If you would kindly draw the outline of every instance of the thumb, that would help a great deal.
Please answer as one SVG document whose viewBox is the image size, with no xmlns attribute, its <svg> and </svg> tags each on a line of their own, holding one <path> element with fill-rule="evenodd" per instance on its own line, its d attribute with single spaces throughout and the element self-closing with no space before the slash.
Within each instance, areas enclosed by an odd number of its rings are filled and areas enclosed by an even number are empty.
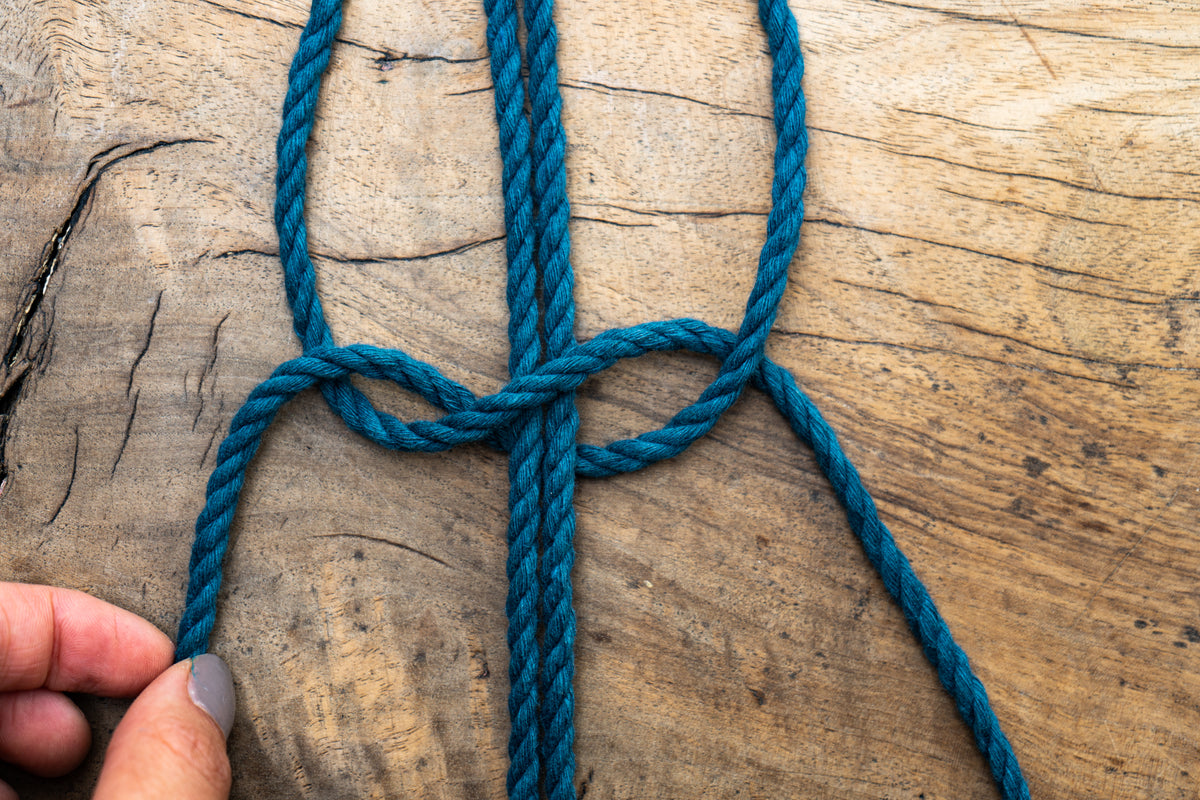
<svg viewBox="0 0 1200 800">
<path fill-rule="evenodd" d="M 232 783 L 225 739 L 234 719 L 234 696 L 231 673 L 223 661 L 215 655 L 207 654 L 178 663 L 165 671 L 136 698 L 112 736 L 93 800 L 156 800 L 161 797 L 176 800 L 227 800 Z"/>
</svg>

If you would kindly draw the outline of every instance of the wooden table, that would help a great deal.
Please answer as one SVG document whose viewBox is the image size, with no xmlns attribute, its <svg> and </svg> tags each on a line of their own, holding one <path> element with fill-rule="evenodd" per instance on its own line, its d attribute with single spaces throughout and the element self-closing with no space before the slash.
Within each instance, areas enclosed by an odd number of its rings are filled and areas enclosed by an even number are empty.
<svg viewBox="0 0 1200 800">
<path fill-rule="evenodd" d="M 811 140 L 807 222 L 769 352 L 791 370 L 830 420 L 988 689 L 1038 798 L 1195 798 L 1200 777 L 1200 561 L 1197 390 L 1200 346 L 1200 7 L 1183 2 L 830 2 L 795 2 L 806 59 Z M 192 528 L 223 432 L 248 391 L 298 349 L 284 299 L 272 219 L 274 144 L 288 65 L 307 11 L 302 0 L 10 0 L 0 15 L 0 306 L 2 310 L 0 578 L 75 586 L 142 614 L 173 634 L 181 608 Z M 996 798 L 985 764 L 854 538 L 816 465 L 763 397 L 751 392 L 685 456 L 638 473 L 578 487 L 578 795 L 589 798 Z M 252 468 L 235 531 L 213 646 L 234 668 L 240 703 L 231 743 L 236 798 L 502 798 L 506 766 L 505 457 L 478 445 L 439 455 L 396 455 L 356 438 L 309 392 L 284 410 Z M 325 308 L 338 341 L 401 347 L 481 392 L 506 380 L 502 205 L 484 20 L 478 0 L 350 0 L 317 116 L 307 221 Z M 764 235 L 773 145 L 766 42 L 750 0 L 561 0 L 558 14 L 580 335 L 678 315 L 736 328 Z M 716 374 L 710 359 L 657 356 L 622 365 L 584 385 L 581 402 L 585 440 L 606 441 L 660 426 Z M 28 797 L 85 797 L 122 702 L 80 699 L 96 721 L 97 751 L 78 774 L 44 785 L 8 775 Z M 368 393 L 405 418 L 429 416 L 429 406 L 375 384 Z"/>
</svg>

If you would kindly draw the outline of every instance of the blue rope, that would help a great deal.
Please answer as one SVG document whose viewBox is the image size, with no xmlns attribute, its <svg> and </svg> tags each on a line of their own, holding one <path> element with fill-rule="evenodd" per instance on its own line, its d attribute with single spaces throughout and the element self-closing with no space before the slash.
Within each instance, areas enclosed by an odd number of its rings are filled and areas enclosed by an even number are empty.
<svg viewBox="0 0 1200 800">
<path fill-rule="evenodd" d="M 541 744 L 546 796 L 551 800 L 575 800 L 574 771 L 574 649 L 576 622 L 572 602 L 571 570 L 574 564 L 576 439 L 580 421 L 573 392 L 561 392 L 548 405 L 545 423 L 545 449 L 541 471 L 544 495 L 543 544 L 540 576 L 542 593 L 539 621 L 543 631 L 540 689 L 542 694 Z M 533 197 L 537 212 L 535 225 L 544 292 L 544 324 L 548 358 L 563 356 L 576 342 L 573 334 L 575 312 L 573 271 L 570 263 L 569 206 L 566 189 L 565 144 L 556 56 L 557 34 L 553 16 L 553 0 L 525 0 L 531 120 L 533 131 Z"/>
<path fill-rule="evenodd" d="M 538 555 L 539 537 L 543 524 L 541 501 L 545 410 L 537 405 L 524 411 L 513 423 L 509 470 L 510 480 L 507 575 L 509 583 L 507 602 L 510 692 L 508 709 L 510 718 L 508 796 L 514 800 L 538 800 L 540 765 L 538 713 L 539 697 L 538 602 L 539 598 Z M 510 376 L 528 375 L 540 362 L 541 348 L 538 326 L 537 273 L 534 255 L 533 199 L 529 190 L 531 171 L 529 123 L 524 113 L 525 95 L 521 80 L 521 58 L 517 41 L 518 21 L 514 0 L 486 0 L 487 30 L 503 167 L 502 184 L 505 201 L 506 251 L 508 266 L 507 302 L 509 311 Z"/>
<path fill-rule="evenodd" d="M 480 396 L 399 350 L 360 345 L 336 347 L 320 306 L 303 217 L 307 145 L 321 81 L 341 19 L 340 0 L 314 0 L 292 64 L 279 137 L 276 218 L 287 296 L 304 354 L 283 364 L 249 394 L 222 443 L 197 523 L 177 650 L 179 660 L 208 651 L 228 537 L 248 465 L 280 407 L 314 385 L 350 429 L 391 450 L 434 452 L 481 440 L 510 453 L 509 593 L 510 717 L 508 795 L 515 800 L 574 798 L 573 694 L 575 619 L 571 601 L 575 475 L 602 477 L 634 471 L 682 452 L 711 429 L 748 383 L 767 393 L 801 440 L 812 448 L 865 551 L 973 733 L 1005 800 L 1027 800 L 1030 791 L 980 682 L 921 581 L 895 542 L 834 433 L 789 373 L 765 356 L 765 344 L 783 293 L 802 223 L 807 137 L 804 125 L 803 65 L 794 18 L 784 0 L 759 0 L 759 10 L 771 51 L 776 144 L 771 209 L 757 275 L 736 334 L 685 318 L 606 331 L 586 343 L 576 342 L 561 101 L 558 89 L 553 0 L 527 0 L 530 116 L 526 117 L 515 0 L 484 0 L 503 170 L 508 278 L 510 382 L 495 394 Z M 575 441 L 579 422 L 573 394 L 583 381 L 620 361 L 656 351 L 692 351 L 719 359 L 718 375 L 699 397 L 658 430 L 600 447 Z M 436 420 L 403 421 L 374 407 L 348 380 L 350 375 L 393 382 L 447 412 Z M 545 329 L 538 330 L 539 271 Z"/>
</svg>

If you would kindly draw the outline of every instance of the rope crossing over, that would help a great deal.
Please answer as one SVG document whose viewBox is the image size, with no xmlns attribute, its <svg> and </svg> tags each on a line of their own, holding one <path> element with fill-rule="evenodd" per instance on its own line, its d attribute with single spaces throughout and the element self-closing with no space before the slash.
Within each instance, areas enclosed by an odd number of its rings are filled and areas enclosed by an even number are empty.
<svg viewBox="0 0 1200 800">
<path fill-rule="evenodd" d="M 178 660 L 208 652 L 230 528 L 249 464 L 280 407 L 314 385 L 350 429 L 389 449 L 433 452 L 480 440 L 509 453 L 508 628 L 511 727 L 507 789 L 510 800 L 574 799 L 574 643 L 576 631 L 570 576 L 573 560 L 575 476 L 606 477 L 636 470 L 679 454 L 709 431 L 749 384 L 769 395 L 800 440 L 812 448 L 866 553 L 972 732 L 1005 800 L 1028 800 L 1029 789 L 985 692 L 926 589 L 897 545 L 834 433 L 789 372 L 765 357 L 765 344 L 781 300 L 802 224 L 807 136 L 804 124 L 803 65 L 795 20 L 785 0 L 758 0 L 770 50 L 776 141 L 771 209 L 755 282 L 736 334 L 693 319 L 658 321 L 605 332 L 586 342 L 576 342 L 563 132 L 552 0 L 526 0 L 528 115 L 515 0 L 484 0 L 503 172 L 511 380 L 495 394 L 480 396 L 402 351 L 363 344 L 336 346 L 320 305 L 304 219 L 306 156 L 320 85 L 341 20 L 341 0 L 314 0 L 292 64 L 277 145 L 278 168 L 275 213 L 286 292 L 304 354 L 281 365 L 249 394 L 222 442 L 197 524 L 176 654 Z M 586 379 L 625 359 L 656 351 L 690 351 L 719 359 L 719 374 L 699 397 L 658 430 L 600 447 L 575 441 L 579 423 L 574 392 Z M 376 408 L 348 379 L 351 374 L 392 382 L 446 412 L 440 419 L 406 422 Z"/>
</svg>

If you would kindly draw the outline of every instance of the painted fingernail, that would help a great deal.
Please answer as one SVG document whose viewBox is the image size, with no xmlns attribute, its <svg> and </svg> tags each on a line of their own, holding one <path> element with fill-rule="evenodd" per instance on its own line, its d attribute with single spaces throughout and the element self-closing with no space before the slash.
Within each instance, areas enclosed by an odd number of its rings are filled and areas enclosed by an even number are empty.
<svg viewBox="0 0 1200 800">
<path fill-rule="evenodd" d="M 222 659 L 212 654 L 203 654 L 192 659 L 188 684 L 188 692 L 192 701 L 216 721 L 227 739 L 234 720 L 235 698 L 231 671 Z"/>
</svg>

